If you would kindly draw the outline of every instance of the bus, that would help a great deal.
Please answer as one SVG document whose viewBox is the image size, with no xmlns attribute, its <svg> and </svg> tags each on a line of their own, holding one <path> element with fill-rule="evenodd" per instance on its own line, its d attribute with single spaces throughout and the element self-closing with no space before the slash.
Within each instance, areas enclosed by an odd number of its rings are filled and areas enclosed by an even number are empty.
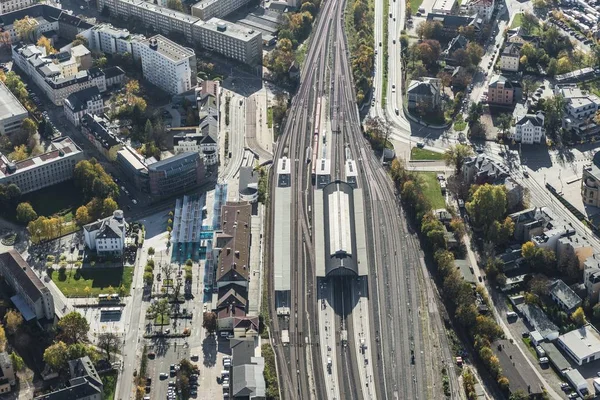
<svg viewBox="0 0 600 400">
<path fill-rule="evenodd" d="M 100 311 L 103 316 L 120 315 L 122 311 L 120 307 L 104 307 L 106 308 L 101 308 Z"/>
<path fill-rule="evenodd" d="M 109 302 L 114 303 L 118 303 L 120 302 L 120 298 L 119 295 L 115 294 L 99 294 L 98 297 L 98 301 L 101 303 L 107 303 Z"/>
</svg>

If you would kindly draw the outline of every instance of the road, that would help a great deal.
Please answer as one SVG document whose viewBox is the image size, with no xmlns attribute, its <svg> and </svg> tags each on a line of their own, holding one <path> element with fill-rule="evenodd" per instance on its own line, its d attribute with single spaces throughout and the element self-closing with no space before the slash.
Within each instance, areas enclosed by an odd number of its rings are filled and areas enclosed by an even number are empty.
<svg viewBox="0 0 600 400">
<path fill-rule="evenodd" d="M 231 98 L 229 106 L 230 119 L 230 123 L 226 129 L 228 137 L 227 144 L 224 149 L 224 163 L 225 167 L 220 170 L 219 177 L 220 181 L 227 182 L 233 179 L 238 173 L 243 160 L 244 148 L 244 142 L 246 123 L 246 99 L 242 96 L 231 93 Z M 225 101 L 223 106 L 226 107 Z"/>
</svg>

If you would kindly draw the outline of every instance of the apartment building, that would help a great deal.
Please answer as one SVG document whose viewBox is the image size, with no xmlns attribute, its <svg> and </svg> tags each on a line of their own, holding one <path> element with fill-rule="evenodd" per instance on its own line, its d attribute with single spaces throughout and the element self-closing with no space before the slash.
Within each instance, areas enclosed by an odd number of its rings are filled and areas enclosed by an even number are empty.
<svg viewBox="0 0 600 400">
<path fill-rule="evenodd" d="M 505 105 L 512 105 L 514 101 L 514 88 L 512 82 L 505 77 L 501 75 L 496 75 L 492 77 L 488 86 L 488 103 L 492 104 Z"/>
<path fill-rule="evenodd" d="M 52 392 L 35 397 L 34 400 L 102 400 L 103 396 L 103 382 L 90 359 L 88 355 L 68 362 L 71 378 L 69 381 L 69 385 Z"/>
<path fill-rule="evenodd" d="M 191 7 L 191 14 L 203 20 L 208 20 L 214 17 L 219 18 L 223 18 L 249 3 L 249 0 L 202 0 Z"/>
<path fill-rule="evenodd" d="M 78 146 L 68 137 L 65 137 L 52 142 L 49 151 L 43 154 L 17 162 L 10 162 L 4 155 L 0 155 L 0 184 L 7 185 L 13 183 L 17 185 L 24 194 L 38 190 L 73 178 L 73 173 L 75 165 L 80 161 L 84 159 L 84 154 Z"/>
<path fill-rule="evenodd" d="M 494 8 L 494 0 L 473 0 L 468 2 L 468 3 L 464 5 L 466 9 L 468 9 L 470 13 L 475 13 L 478 17 L 482 18 L 485 23 L 490 20 L 492 16 Z"/>
<path fill-rule="evenodd" d="M 516 122 L 512 139 L 523 144 L 528 144 L 539 143 L 545 138 L 544 117 L 543 113 L 539 112 L 536 114 L 526 114 L 525 116 L 516 118 Z"/>
<path fill-rule="evenodd" d="M 149 185 L 148 170 L 147 166 L 148 162 L 141 154 L 137 153 L 135 149 L 125 144 L 121 150 L 117 151 L 117 159 L 116 157 L 117 164 L 124 174 L 138 190 L 145 192 L 149 192 Z M 155 162 L 156 160 L 151 161 Z"/>
<path fill-rule="evenodd" d="M 34 319 L 40 320 L 44 319 L 53 321 L 55 314 L 53 298 L 49 290 L 31 268 L 28 264 L 16 250 L 12 249 L 0 254 L 0 273 L 7 283 L 17 294 L 10 299 L 19 310 L 26 321 Z"/>
<path fill-rule="evenodd" d="M 178 33 L 184 36 L 186 42 L 195 44 L 207 49 L 234 59 L 244 63 L 254 65 L 262 62 L 262 33 L 256 30 L 246 28 L 242 26 L 215 18 L 204 21 L 197 17 L 182 13 L 141 0 L 98 0 L 98 7 L 101 11 L 105 6 L 113 16 L 126 17 L 132 16 L 139 19 L 147 26 L 151 26 L 162 35 L 168 35 L 172 33 Z M 135 52 L 133 58 L 137 58 Z"/>
<path fill-rule="evenodd" d="M 205 174 L 203 162 L 199 154 L 195 152 L 186 152 L 174 156 L 154 163 L 148 166 L 148 176 L 150 193 L 156 196 L 165 197 L 197 188 L 203 181 Z"/>
<path fill-rule="evenodd" d="M 93 86 L 88 88 L 87 88 L 69 95 L 65 100 L 63 105 L 65 117 L 75 126 L 80 126 L 83 115 L 88 114 L 98 115 L 104 113 L 104 107 L 103 100 L 98 87 Z"/>
<path fill-rule="evenodd" d="M 118 152 L 123 148 L 123 143 L 116 134 L 111 131 L 109 127 L 109 121 L 96 115 L 90 114 L 84 114 L 81 119 L 81 132 L 94 146 L 102 154 L 110 161 L 116 161 Z"/>
<path fill-rule="evenodd" d="M 20 129 L 23 120 L 28 116 L 28 112 L 19 101 L 6 86 L 3 82 L 0 82 L 0 135 L 10 134 Z"/>
<path fill-rule="evenodd" d="M 440 79 L 427 77 L 420 80 L 415 80 L 411 81 L 407 89 L 408 101 L 408 108 L 413 109 L 422 106 L 432 109 L 438 108 L 441 104 L 441 83 Z"/>
<path fill-rule="evenodd" d="M 156 35 L 151 38 L 134 42 L 134 47 L 141 60 L 143 73 L 144 77 L 150 82 L 167 92 L 173 95 L 179 94 L 191 90 L 197 83 L 196 58 L 194 50 L 181 46 L 170 40 L 160 35 Z"/>
<path fill-rule="evenodd" d="M 83 227 L 84 235 L 84 239 L 87 247 L 91 250 L 95 250 L 99 256 L 118 256 L 122 255 L 125 247 L 126 229 L 126 223 L 123 216 L 123 210 L 115 210 L 112 216 L 88 224 Z"/>
<path fill-rule="evenodd" d="M 46 55 L 45 48 L 32 45 L 25 45 L 21 43 L 12 47 L 13 62 L 42 90 L 49 100 L 58 106 L 62 106 L 64 101 L 69 95 L 96 85 L 101 92 L 106 91 L 106 80 L 103 71 L 98 68 L 78 71 L 77 62 L 75 56 L 68 52 Z"/>
<path fill-rule="evenodd" d="M 563 96 L 565 100 L 565 107 L 562 122 L 562 127 L 570 131 L 580 140 L 586 140 L 600 132 L 600 126 L 594 121 L 594 117 L 600 106 L 600 98 L 597 96 L 579 88 L 574 84 L 568 85 L 557 85 L 555 88 L 555 93 Z"/>
<path fill-rule="evenodd" d="M 217 137 L 218 128 L 216 132 L 204 133 L 201 127 L 193 127 L 189 128 L 175 128 L 171 130 L 176 132 L 173 137 L 174 149 L 175 154 L 178 154 L 188 152 L 195 152 L 201 154 L 205 166 L 215 165 L 218 161 L 218 135 Z"/>
<path fill-rule="evenodd" d="M 4 14 L 23 9 L 28 7 L 34 4 L 34 0 L 0 0 L 0 14 Z"/>
<path fill-rule="evenodd" d="M 76 63 L 78 70 L 87 70 L 91 68 L 93 63 L 92 55 L 90 50 L 83 45 L 78 45 L 73 47 L 69 50 Z"/>
<path fill-rule="evenodd" d="M 500 64 L 501 70 L 515 72 L 519 70 L 520 58 L 520 47 L 515 44 L 510 44 L 505 47 L 501 54 L 500 60 Z"/>
<path fill-rule="evenodd" d="M 583 171 L 581 183 L 581 192 L 584 205 L 588 205 L 598 207 L 600 207 L 600 152 L 596 152 L 593 158 L 592 164 L 583 167 Z"/>
<path fill-rule="evenodd" d="M 16 384 L 15 373 L 11 358 L 7 352 L 3 351 L 4 352 L 0 352 L 0 395 L 8 393 L 12 390 L 12 386 Z"/>
<path fill-rule="evenodd" d="M 126 29 L 117 28 L 108 23 L 104 23 L 95 26 L 81 34 L 88 39 L 88 44 L 91 50 L 97 52 L 102 52 L 108 54 L 119 54 L 128 53 L 133 54 L 132 43 L 137 40 L 142 40 L 146 38 L 142 35 L 138 35 L 132 34 Z"/>
</svg>

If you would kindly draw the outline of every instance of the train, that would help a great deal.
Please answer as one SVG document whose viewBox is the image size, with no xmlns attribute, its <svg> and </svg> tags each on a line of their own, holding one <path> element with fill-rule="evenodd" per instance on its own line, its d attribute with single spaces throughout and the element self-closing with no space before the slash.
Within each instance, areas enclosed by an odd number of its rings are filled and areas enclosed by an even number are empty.
<svg viewBox="0 0 600 400">
<path fill-rule="evenodd" d="M 312 175 L 311 175 L 313 183 L 314 183 L 316 179 L 316 175 L 317 161 L 319 157 L 319 143 L 320 130 L 321 118 L 321 98 L 318 98 L 316 106 L 314 122 L 314 131 L 312 141 Z"/>
</svg>

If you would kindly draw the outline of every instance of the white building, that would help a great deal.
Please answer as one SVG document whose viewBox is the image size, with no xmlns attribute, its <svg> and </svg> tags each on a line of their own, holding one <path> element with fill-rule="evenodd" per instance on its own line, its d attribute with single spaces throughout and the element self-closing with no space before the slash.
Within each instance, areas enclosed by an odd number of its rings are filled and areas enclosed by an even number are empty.
<svg viewBox="0 0 600 400">
<path fill-rule="evenodd" d="M 19 101 L 6 86 L 3 82 L 0 82 L 0 134 L 9 134 L 19 130 L 21 126 L 23 119 L 27 118 L 28 112 Z"/>
<path fill-rule="evenodd" d="M 4 155 L 0 154 L 0 184 L 7 185 L 13 183 L 18 186 L 23 194 L 35 191 L 73 178 L 74 166 L 80 161 L 84 159 L 84 154 L 69 137 L 64 137 L 53 142 L 50 147 L 48 152 L 31 158 L 16 162 L 10 162 Z"/>
<path fill-rule="evenodd" d="M 516 141 L 525 144 L 541 143 L 545 138 L 544 117 L 543 113 L 539 112 L 536 114 L 528 114 L 522 117 L 517 117 L 513 135 L 512 138 Z"/>
<path fill-rule="evenodd" d="M 510 71 L 515 72 L 519 70 L 520 56 L 520 48 L 515 44 L 508 44 L 504 49 L 501 54 L 500 61 L 500 66 L 501 70 L 506 71 Z"/>
<path fill-rule="evenodd" d="M 22 9 L 31 6 L 35 2 L 32 0 L 0 0 L 0 14 L 4 14 Z"/>
<path fill-rule="evenodd" d="M 600 126 L 594 122 L 594 117 L 600 106 L 600 97 L 578 88 L 574 83 L 570 85 L 557 85 L 554 92 L 563 96 L 565 100 L 565 111 L 562 122 L 563 128 L 570 130 L 581 139 L 598 134 L 600 131 Z"/>
<path fill-rule="evenodd" d="M 486 22 L 490 20 L 492 16 L 494 8 L 494 0 L 474 0 L 469 2 L 466 6 L 471 13 L 475 13 Z"/>
<path fill-rule="evenodd" d="M 86 246 L 91 250 L 95 250 L 99 256 L 109 256 L 122 255 L 125 245 L 125 241 L 126 223 L 123 217 L 123 211 L 117 209 L 112 216 L 105 218 L 89 224 L 83 227 Z"/>
<path fill-rule="evenodd" d="M 558 346 L 562 348 L 575 362 L 577 365 L 581 365 L 600 359 L 600 333 L 590 324 L 587 325 L 569 332 L 558 337 Z"/>
<path fill-rule="evenodd" d="M 436 0 L 433 5 L 432 8 L 432 12 L 438 14 L 451 15 L 457 3 L 456 0 Z"/>
<path fill-rule="evenodd" d="M 221 18 L 225 17 L 240 8 L 246 5 L 250 0 L 202 0 L 191 7 L 191 14 L 203 20 L 208 20 L 214 17 Z"/>
<path fill-rule="evenodd" d="M 98 25 L 81 34 L 88 39 L 88 44 L 91 50 L 110 54 L 119 54 L 128 53 L 133 54 L 132 44 L 137 40 L 143 40 L 146 38 L 142 35 L 137 35 L 131 34 L 127 29 L 121 29 L 105 23 Z"/>
<path fill-rule="evenodd" d="M 0 352 L 0 395 L 2 395 L 10 392 L 12 387 L 16 383 L 15 376 L 15 372 L 13 367 L 12 360 L 7 352 L 2 351 L 4 352 Z"/>
<path fill-rule="evenodd" d="M 12 249 L 0 254 L 0 274 L 16 293 L 11 299 L 26 321 L 34 319 L 45 319 L 53 321 L 55 314 L 53 298 L 49 290 L 31 268 L 28 264 L 16 250 Z"/>
<path fill-rule="evenodd" d="M 91 87 L 74 93 L 65 99 L 63 106 L 65 115 L 66 117 L 73 125 L 78 126 L 80 125 L 82 116 L 85 114 L 99 115 L 103 113 L 104 109 L 103 100 L 99 90 L 95 85 Z"/>
<path fill-rule="evenodd" d="M 143 74 L 145 78 L 153 84 L 173 95 L 182 93 L 192 89 L 196 84 L 196 58 L 195 53 L 192 49 L 181 46 L 170 40 L 160 35 L 156 35 L 149 39 L 134 42 L 134 46 L 137 50 L 141 59 Z"/>
<path fill-rule="evenodd" d="M 239 197 L 240 201 L 247 201 L 251 203 L 258 201 L 258 190 L 259 172 L 254 170 L 254 168 L 250 166 L 246 167 L 240 167 L 239 172 Z"/>
<path fill-rule="evenodd" d="M 195 152 L 200 153 L 203 159 L 205 166 L 215 165 L 218 161 L 218 126 L 215 121 L 214 125 L 216 129 L 212 132 L 203 132 L 202 125 L 198 128 L 183 130 L 179 133 L 176 133 L 173 138 L 174 146 L 174 153 L 177 154 L 188 152 Z M 175 128 L 176 132 L 179 129 Z"/>
</svg>

